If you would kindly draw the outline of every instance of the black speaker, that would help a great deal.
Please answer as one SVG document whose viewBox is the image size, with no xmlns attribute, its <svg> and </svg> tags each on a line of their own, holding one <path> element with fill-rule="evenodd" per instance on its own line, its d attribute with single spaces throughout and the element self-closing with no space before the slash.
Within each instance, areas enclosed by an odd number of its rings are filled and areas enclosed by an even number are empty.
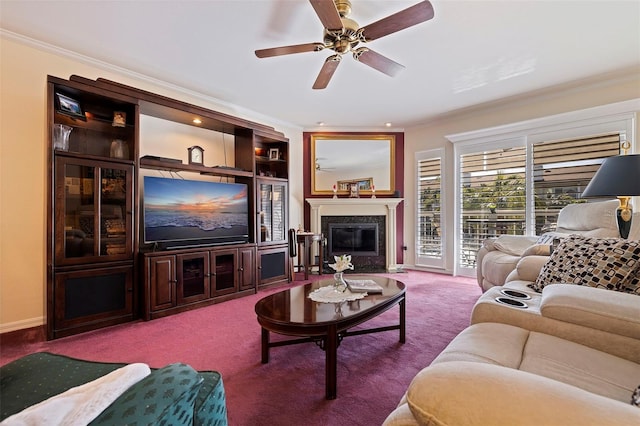
<svg viewBox="0 0 640 426">
<path fill-rule="evenodd" d="M 297 255 L 297 241 L 296 230 L 292 228 L 293 229 L 290 229 L 288 233 L 289 241 L 289 256 L 292 257 L 296 257 Z"/>
</svg>

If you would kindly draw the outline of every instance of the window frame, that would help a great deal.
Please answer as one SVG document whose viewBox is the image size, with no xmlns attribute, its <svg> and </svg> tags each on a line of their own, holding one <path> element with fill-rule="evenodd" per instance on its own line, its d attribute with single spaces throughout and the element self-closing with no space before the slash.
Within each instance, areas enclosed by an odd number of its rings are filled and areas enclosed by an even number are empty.
<svg viewBox="0 0 640 426">
<path fill-rule="evenodd" d="M 447 216 L 447 209 L 448 201 L 446 187 L 447 189 L 447 176 L 445 172 L 446 158 L 446 152 L 445 148 L 438 148 L 416 152 L 414 155 L 416 189 L 415 194 L 416 205 L 415 212 L 415 225 L 414 229 L 415 247 L 415 266 L 440 269 L 445 269 L 447 259 L 449 251 L 448 246 L 449 238 L 446 237 L 445 228 L 445 220 Z M 439 258 L 421 255 L 418 247 L 420 239 L 419 233 L 420 213 L 420 187 L 419 183 L 420 175 L 420 169 L 419 165 L 420 161 L 431 160 L 440 159 L 440 214 L 441 234 L 440 238 L 441 250 L 441 255 Z"/>
<path fill-rule="evenodd" d="M 463 133 L 449 135 L 445 136 L 454 146 L 454 235 L 461 236 L 461 219 L 462 207 L 460 201 L 460 155 L 481 151 L 522 146 L 526 147 L 525 171 L 526 197 L 525 217 L 526 221 L 525 235 L 534 236 L 535 226 L 535 218 L 533 180 L 533 144 L 560 139 L 578 138 L 605 133 L 614 133 L 625 134 L 627 140 L 631 142 L 630 154 L 637 152 L 636 124 L 636 111 L 640 111 L 640 99 L 633 100 L 515 123 Z M 453 269 L 454 275 L 475 276 L 475 268 L 461 267 L 459 263 L 460 249 L 459 237 L 454 240 L 454 262 Z"/>
</svg>

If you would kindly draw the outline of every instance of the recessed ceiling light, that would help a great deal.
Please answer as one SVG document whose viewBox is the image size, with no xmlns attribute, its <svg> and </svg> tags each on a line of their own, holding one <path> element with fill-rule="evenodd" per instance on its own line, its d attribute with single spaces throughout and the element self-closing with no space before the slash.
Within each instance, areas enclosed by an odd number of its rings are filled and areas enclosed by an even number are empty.
<svg viewBox="0 0 640 426">
<path fill-rule="evenodd" d="M 319 121 L 318 123 L 317 121 L 317 125 L 322 126 L 326 125 L 325 124 L 323 121 Z"/>
<path fill-rule="evenodd" d="M 198 118 L 194 118 L 193 121 L 194 124 L 202 124 L 202 120 Z"/>
<path fill-rule="evenodd" d="M 386 122 L 385 125 L 387 127 L 391 127 L 392 123 L 390 122 Z"/>
</svg>

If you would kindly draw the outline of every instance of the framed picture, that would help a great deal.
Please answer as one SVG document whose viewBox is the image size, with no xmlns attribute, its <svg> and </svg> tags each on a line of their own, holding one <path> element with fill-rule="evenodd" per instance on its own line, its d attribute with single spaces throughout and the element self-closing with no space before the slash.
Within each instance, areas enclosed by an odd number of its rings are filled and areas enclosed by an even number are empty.
<svg viewBox="0 0 640 426">
<path fill-rule="evenodd" d="M 86 120 L 86 118 L 78 101 L 60 93 L 56 93 L 55 96 L 57 111 L 63 114 L 68 115 L 75 118 Z"/>
<path fill-rule="evenodd" d="M 117 127 L 126 127 L 126 113 L 121 111 L 116 111 L 115 110 L 113 119 L 112 126 Z"/>
<path fill-rule="evenodd" d="M 349 186 L 349 194 L 350 198 L 359 198 L 359 185 L 356 183 L 351 183 Z"/>
<path fill-rule="evenodd" d="M 338 186 L 338 190 L 343 191 L 350 191 L 351 185 L 355 184 L 358 188 L 358 191 L 368 191 L 372 190 L 373 184 L 373 180 L 372 176 L 367 178 L 363 178 L 348 180 L 341 180 L 337 182 Z"/>
<path fill-rule="evenodd" d="M 269 160 L 278 160 L 279 158 L 279 149 L 277 148 L 272 148 L 270 149 L 269 150 Z"/>
</svg>

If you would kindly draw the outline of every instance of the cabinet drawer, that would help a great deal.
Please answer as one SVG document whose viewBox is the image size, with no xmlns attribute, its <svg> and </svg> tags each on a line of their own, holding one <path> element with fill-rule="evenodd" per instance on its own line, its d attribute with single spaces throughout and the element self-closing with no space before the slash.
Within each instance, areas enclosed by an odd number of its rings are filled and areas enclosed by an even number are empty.
<svg viewBox="0 0 640 426">
<path fill-rule="evenodd" d="M 54 323 L 51 332 L 57 337 L 128 321 L 133 320 L 133 266 L 119 266 L 121 267 L 99 268 L 79 271 L 57 272 L 53 275 L 55 284 L 53 297 L 55 306 Z"/>
</svg>

